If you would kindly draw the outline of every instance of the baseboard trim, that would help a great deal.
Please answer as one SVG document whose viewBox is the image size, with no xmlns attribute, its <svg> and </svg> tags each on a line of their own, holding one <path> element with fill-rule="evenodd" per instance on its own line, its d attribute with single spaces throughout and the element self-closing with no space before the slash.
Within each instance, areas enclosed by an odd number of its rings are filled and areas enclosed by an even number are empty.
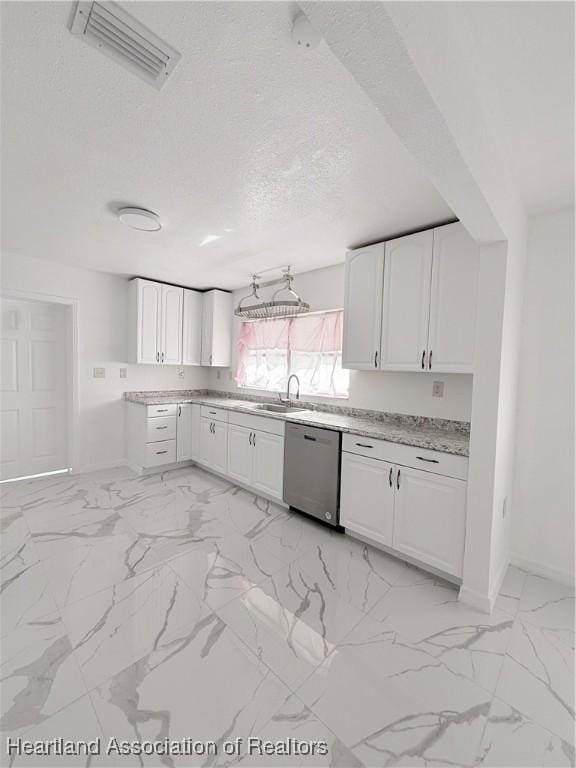
<svg viewBox="0 0 576 768">
<path fill-rule="evenodd" d="M 553 568 L 543 563 L 523 557 L 515 553 L 511 553 L 511 564 L 522 570 L 560 583 L 573 588 L 575 581 L 575 575 Z"/>
<path fill-rule="evenodd" d="M 103 471 L 113 469 L 130 466 L 126 460 L 119 460 L 111 463 L 105 462 L 97 463 L 74 467 L 70 470 L 70 474 L 76 475 L 99 471 Z"/>
<path fill-rule="evenodd" d="M 478 592 L 462 585 L 459 594 L 459 600 L 463 603 L 483 612 L 489 614 L 493 613 L 492 612 L 495 600 L 495 596 L 493 596 Z"/>
</svg>

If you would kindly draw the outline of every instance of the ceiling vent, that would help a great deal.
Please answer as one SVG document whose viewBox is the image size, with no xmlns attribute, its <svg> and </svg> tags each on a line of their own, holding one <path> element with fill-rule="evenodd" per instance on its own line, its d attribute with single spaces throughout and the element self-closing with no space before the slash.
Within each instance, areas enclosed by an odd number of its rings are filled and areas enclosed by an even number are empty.
<svg viewBox="0 0 576 768">
<path fill-rule="evenodd" d="M 89 44 L 97 48 L 152 85 L 159 90 L 170 76 L 181 57 L 178 52 L 155 35 L 150 30 L 113 2 L 78 1 L 70 27 L 72 34 L 81 36 Z"/>
</svg>

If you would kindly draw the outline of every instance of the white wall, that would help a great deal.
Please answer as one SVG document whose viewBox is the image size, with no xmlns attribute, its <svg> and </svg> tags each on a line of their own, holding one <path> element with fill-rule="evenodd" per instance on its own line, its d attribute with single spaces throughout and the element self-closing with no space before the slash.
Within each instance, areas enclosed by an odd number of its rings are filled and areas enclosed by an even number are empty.
<svg viewBox="0 0 576 768">
<path fill-rule="evenodd" d="M 522 330 L 515 469 L 513 492 L 513 524 L 512 553 L 519 564 L 568 579 L 574 572 L 574 221 L 572 209 L 561 211 L 531 219 L 525 285 L 525 303 Z"/>
<path fill-rule="evenodd" d="M 78 300 L 78 400 L 77 449 L 73 464 L 74 470 L 88 470 L 115 464 L 124 460 L 124 411 L 122 395 L 125 390 L 203 388 L 207 384 L 207 373 L 205 369 L 184 367 L 185 378 L 178 378 L 178 366 L 157 366 L 129 365 L 126 360 L 128 345 L 128 281 L 119 277 L 21 256 L 2 255 L 2 294 L 17 291 L 34 294 L 40 299 L 50 296 L 58 296 Z M 92 375 L 93 367 L 105 367 L 106 379 L 95 379 Z M 128 378 L 119 379 L 119 367 L 128 367 Z"/>
<path fill-rule="evenodd" d="M 400 413 L 458 420 L 469 420 L 472 394 L 472 375 L 444 374 L 372 372 L 352 371 L 350 379 L 350 391 L 348 400 L 321 398 L 306 398 L 312 401 L 335 403 L 346 406 Z M 312 310 L 334 309 L 343 307 L 344 287 L 344 265 L 342 264 L 297 275 L 292 286 L 310 306 Z M 235 318 L 233 345 L 233 364 L 231 369 L 220 370 L 220 379 L 216 370 L 211 372 L 210 386 L 215 389 L 256 393 L 256 390 L 238 390 L 234 380 L 236 368 L 236 339 L 240 322 Z M 445 382 L 443 398 L 432 397 L 432 387 L 434 379 Z M 241 297 L 249 293 L 249 288 L 234 292 L 234 307 Z M 261 290 L 261 295 L 265 297 L 274 289 Z"/>
</svg>

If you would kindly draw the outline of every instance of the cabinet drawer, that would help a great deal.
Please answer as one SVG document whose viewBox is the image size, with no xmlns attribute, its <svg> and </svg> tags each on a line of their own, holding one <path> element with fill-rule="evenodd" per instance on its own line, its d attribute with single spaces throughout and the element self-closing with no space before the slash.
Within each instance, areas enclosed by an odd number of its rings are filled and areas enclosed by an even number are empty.
<svg viewBox="0 0 576 768">
<path fill-rule="evenodd" d="M 147 430 L 146 442 L 149 443 L 160 441 L 176 439 L 176 416 L 168 416 L 164 417 L 158 416 L 158 417 L 147 419 L 146 431 Z"/>
<path fill-rule="evenodd" d="M 167 440 L 158 442 L 150 443 L 146 445 L 146 467 L 152 467 L 176 462 L 176 440 Z"/>
<path fill-rule="evenodd" d="M 230 414 L 230 423 L 255 431 L 259 431 L 277 435 L 283 436 L 285 432 L 285 422 L 282 420 L 258 415 L 254 415 L 245 413 L 232 411 Z"/>
<path fill-rule="evenodd" d="M 403 465 L 459 479 L 466 480 L 468 471 L 468 457 L 460 456 L 377 439 L 367 438 L 351 434 L 344 434 L 342 446 L 343 451 L 386 461 L 395 464 Z"/>
<path fill-rule="evenodd" d="M 229 418 L 229 411 L 225 409 L 215 407 L 205 406 L 201 406 L 201 416 L 208 419 L 215 421 L 228 422 Z"/>
<path fill-rule="evenodd" d="M 173 403 L 169 403 L 171 404 L 153 405 L 147 406 L 147 417 L 168 416 L 175 416 L 176 414 L 177 405 Z"/>
</svg>

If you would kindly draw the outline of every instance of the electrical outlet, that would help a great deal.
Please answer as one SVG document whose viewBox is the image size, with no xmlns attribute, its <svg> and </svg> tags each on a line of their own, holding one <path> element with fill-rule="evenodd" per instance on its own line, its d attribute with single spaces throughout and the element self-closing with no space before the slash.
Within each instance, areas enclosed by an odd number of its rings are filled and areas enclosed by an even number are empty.
<svg viewBox="0 0 576 768">
<path fill-rule="evenodd" d="M 182 379 L 183 379 L 185 375 L 185 371 L 183 367 L 179 367 L 181 368 L 178 368 L 178 377 Z"/>
<path fill-rule="evenodd" d="M 502 506 L 502 518 L 505 518 L 507 514 L 507 496 L 506 496 L 503 501 Z"/>
<path fill-rule="evenodd" d="M 127 368 L 123 367 L 124 368 L 120 368 L 119 371 L 120 378 L 126 379 L 127 377 Z"/>
<path fill-rule="evenodd" d="M 433 397 L 438 397 L 442 398 L 444 395 L 444 381 L 433 381 L 433 388 L 432 393 Z"/>
<path fill-rule="evenodd" d="M 105 378 L 106 372 L 106 371 L 104 367 L 97 367 L 93 368 L 93 377 L 96 378 Z"/>
</svg>

